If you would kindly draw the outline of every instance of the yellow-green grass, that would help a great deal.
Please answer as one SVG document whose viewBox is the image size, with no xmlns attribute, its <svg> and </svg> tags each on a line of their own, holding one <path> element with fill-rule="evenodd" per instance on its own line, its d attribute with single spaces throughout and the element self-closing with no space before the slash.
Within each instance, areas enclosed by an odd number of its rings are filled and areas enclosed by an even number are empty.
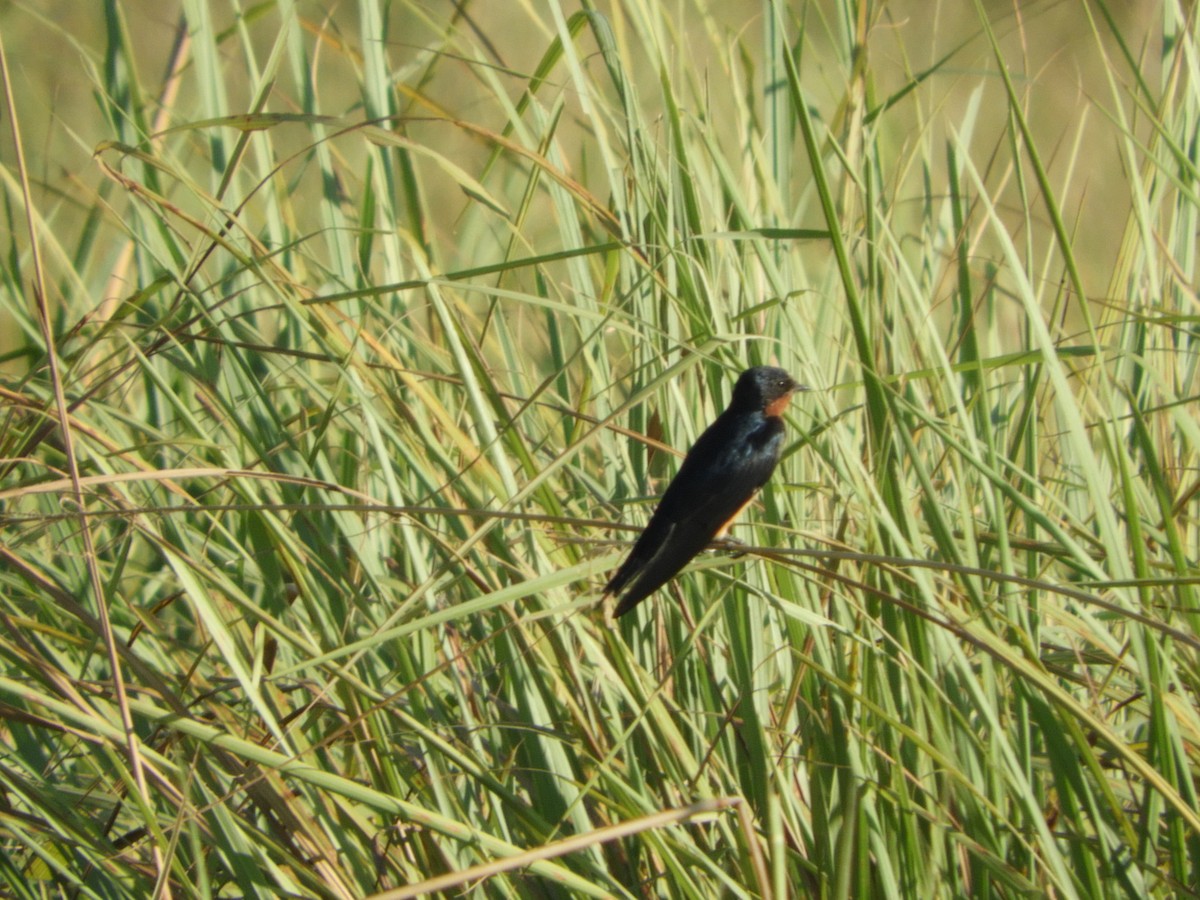
<svg viewBox="0 0 1200 900">
<path fill-rule="evenodd" d="M 110 0 L 62 12 L 20 2 L 0 11 L 4 69 L 0 401 L 0 878 L 5 896 L 399 896 L 435 890 L 484 896 L 1165 897 L 1200 892 L 1200 815 L 1196 802 L 1200 418 L 1196 417 L 1197 47 L 1188 9 L 1104 3 L 567 3 L 145 4 Z M 689 444 L 723 406 L 738 370 L 778 363 L 816 390 L 793 403 L 784 462 L 736 531 L 748 553 L 709 552 L 626 620 L 607 622 L 598 592 Z"/>
</svg>

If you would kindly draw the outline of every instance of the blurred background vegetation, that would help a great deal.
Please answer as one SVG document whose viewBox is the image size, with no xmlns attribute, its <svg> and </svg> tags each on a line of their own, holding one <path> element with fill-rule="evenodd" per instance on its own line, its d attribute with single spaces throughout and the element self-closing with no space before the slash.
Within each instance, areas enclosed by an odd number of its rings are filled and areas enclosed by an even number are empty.
<svg viewBox="0 0 1200 900">
<path fill-rule="evenodd" d="M 1192 8 L 1169 3 L 655 2 L 61 2 L 0 6 L 3 76 L 0 318 L 0 875 L 6 896 L 409 896 L 440 891 L 486 896 L 1167 897 L 1200 893 L 1198 658 L 1197 153 L 1200 89 Z M 735 531 L 747 554 L 708 553 L 626 621 L 608 622 L 598 592 L 691 442 L 723 406 L 738 371 L 776 363 L 816 390 L 794 402 L 782 467 Z"/>
</svg>

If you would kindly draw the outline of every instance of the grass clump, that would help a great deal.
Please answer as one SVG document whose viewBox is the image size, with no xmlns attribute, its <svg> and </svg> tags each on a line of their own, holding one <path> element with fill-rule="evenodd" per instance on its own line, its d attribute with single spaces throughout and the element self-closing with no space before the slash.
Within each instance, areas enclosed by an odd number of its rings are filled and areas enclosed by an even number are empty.
<svg viewBox="0 0 1200 900">
<path fill-rule="evenodd" d="M 660 4 L 425 7 L 368 0 L 333 12 L 307 4 L 183 5 L 177 22 L 115 0 L 55 23 L 18 4 L 4 13 L 6 208 L 0 443 L 1 877 L 12 896 L 405 896 L 440 890 L 494 895 L 1163 897 L 1197 893 L 1197 464 L 1195 292 L 1194 31 L 1184 13 L 1065 3 L 944 9 L 898 4 Z M 605 622 L 597 594 L 685 449 L 722 407 L 738 370 L 775 362 L 817 390 L 794 405 L 782 467 L 737 530 L 750 554 L 708 554 L 625 622 Z M 73 91 L 91 90 L 92 113 L 40 86 L 23 47 L 50 47 Z"/>
</svg>

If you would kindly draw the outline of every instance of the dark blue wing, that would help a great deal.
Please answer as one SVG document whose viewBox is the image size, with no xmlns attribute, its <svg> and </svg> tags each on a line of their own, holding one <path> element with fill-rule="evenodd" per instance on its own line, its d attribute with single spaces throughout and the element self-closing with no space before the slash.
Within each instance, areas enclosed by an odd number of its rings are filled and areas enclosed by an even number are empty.
<svg viewBox="0 0 1200 900">
<path fill-rule="evenodd" d="M 664 494 L 657 509 L 627 559 L 606 586 L 605 593 L 618 594 L 629 585 L 615 612 L 619 617 L 671 578 L 708 544 L 752 498 L 773 472 L 782 448 L 783 428 L 782 421 L 755 413 L 723 414 L 698 440 Z"/>
</svg>

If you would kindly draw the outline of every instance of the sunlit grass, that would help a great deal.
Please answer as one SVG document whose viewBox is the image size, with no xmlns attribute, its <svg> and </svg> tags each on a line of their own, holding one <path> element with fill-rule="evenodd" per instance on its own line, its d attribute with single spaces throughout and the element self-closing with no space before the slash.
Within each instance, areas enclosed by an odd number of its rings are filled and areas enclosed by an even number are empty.
<svg viewBox="0 0 1200 900">
<path fill-rule="evenodd" d="M 1164 897 L 1199 891 L 1200 819 L 1195 797 L 1197 632 L 1196 203 L 1194 38 L 1170 8 L 1152 26 L 1104 5 L 1022 4 L 1021 16 L 830 4 L 682 9 L 638 2 L 590 13 L 553 3 L 456 12 L 362 0 L 353 10 L 260 5 L 229 21 L 210 4 L 183 3 L 189 27 L 162 71 L 133 9 L 112 0 L 104 36 L 66 35 L 22 8 L 12 13 L 88 77 L 104 117 L 87 178 L 38 183 L 54 167 L 3 156 L 8 216 L 0 316 L 9 326 L 0 432 L 0 675 L 3 880 L 13 896 L 356 896 L 479 889 L 488 896 Z M 752 551 L 708 554 L 626 620 L 606 621 L 598 592 L 689 444 L 724 405 L 738 371 L 774 362 L 817 390 L 794 402 L 783 464 L 735 533 Z M 1063 80 L 1062 56 L 1083 61 L 1086 90 Z M 1057 28 L 1076 37 L 1063 49 L 1043 46 Z"/>
</svg>

